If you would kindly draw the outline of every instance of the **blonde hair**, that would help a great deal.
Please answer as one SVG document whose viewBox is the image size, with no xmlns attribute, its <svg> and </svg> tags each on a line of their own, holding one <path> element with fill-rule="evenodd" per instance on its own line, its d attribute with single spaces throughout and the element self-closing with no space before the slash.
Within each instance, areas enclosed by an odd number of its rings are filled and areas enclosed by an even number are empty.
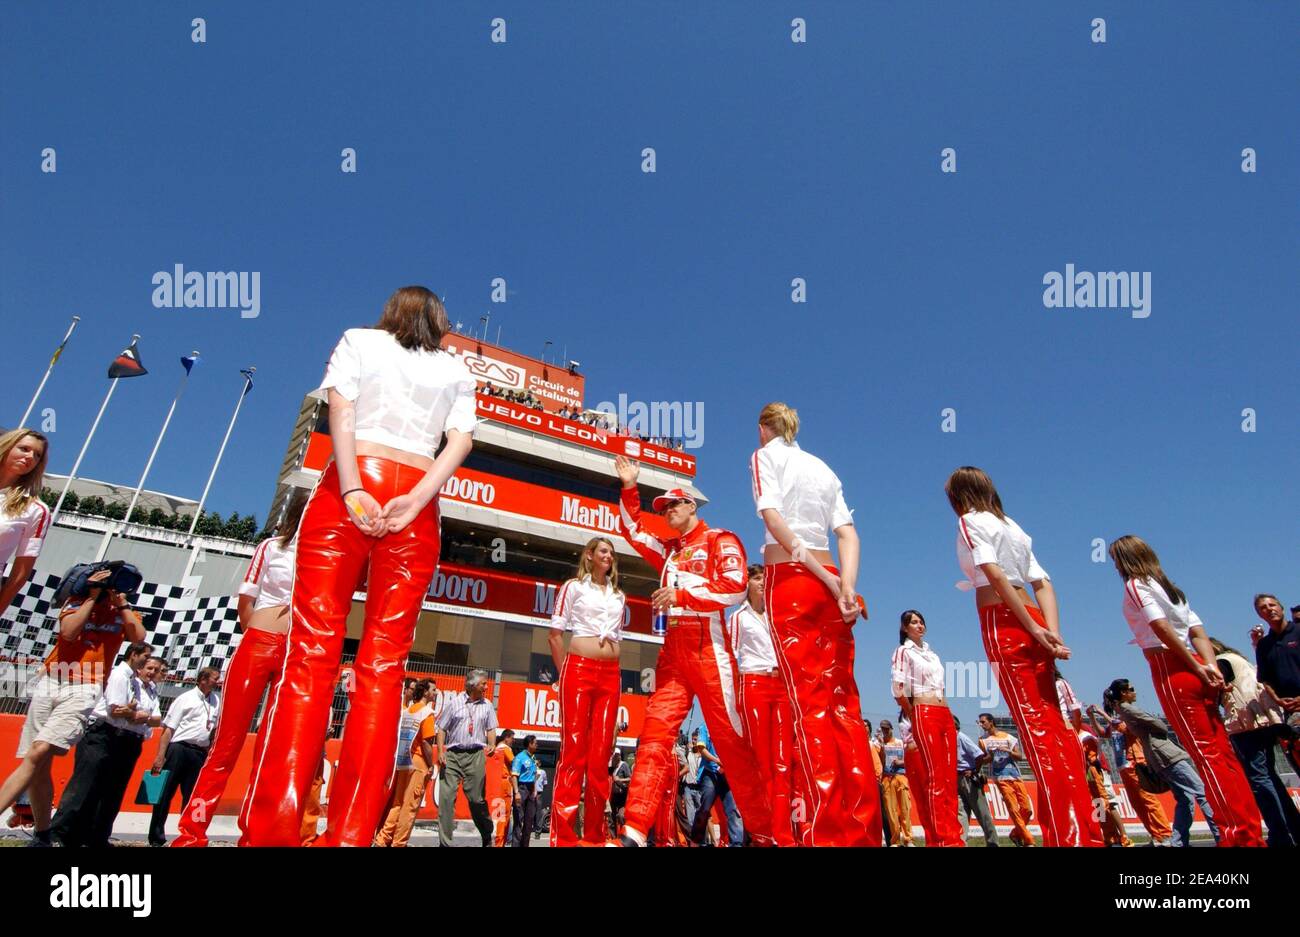
<svg viewBox="0 0 1300 937">
<path fill-rule="evenodd" d="M 782 402 L 772 402 L 765 406 L 759 414 L 759 423 L 782 438 L 788 443 L 794 442 L 799 430 L 799 418 L 796 410 Z"/>
<path fill-rule="evenodd" d="M 4 463 L 15 446 L 24 438 L 30 436 L 38 440 L 42 445 L 42 453 L 35 466 L 17 480 L 9 489 L 4 498 L 3 508 L 9 515 L 14 516 L 25 510 L 32 500 L 39 498 L 48 459 L 49 440 L 41 433 L 27 428 L 19 428 L 0 435 L 0 466 Z"/>
<path fill-rule="evenodd" d="M 1136 579 L 1152 579 L 1160 584 L 1173 603 L 1186 602 L 1186 596 L 1169 578 L 1163 570 L 1156 552 L 1144 541 L 1135 535 L 1125 535 L 1111 543 L 1108 552 L 1117 570 L 1125 581 Z"/>
<path fill-rule="evenodd" d="M 592 574 L 592 556 L 597 545 L 601 543 L 607 544 L 611 550 L 611 566 L 608 575 L 608 581 L 614 591 L 619 591 L 618 580 L 618 564 L 617 553 L 611 540 L 604 537 L 595 537 L 587 542 L 581 553 L 577 569 L 576 577 L 579 581 Z"/>
</svg>

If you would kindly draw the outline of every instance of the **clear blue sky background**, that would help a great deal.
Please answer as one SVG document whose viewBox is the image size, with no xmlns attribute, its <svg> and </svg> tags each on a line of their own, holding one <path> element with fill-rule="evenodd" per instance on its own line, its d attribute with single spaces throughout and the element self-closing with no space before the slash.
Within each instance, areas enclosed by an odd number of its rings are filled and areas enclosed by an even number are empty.
<svg viewBox="0 0 1300 937">
<path fill-rule="evenodd" d="M 838 469 L 864 539 L 861 582 L 874 616 L 859 628 L 858 673 L 869 714 L 890 709 L 885 677 L 899 610 L 920 607 L 944 658 L 983 659 L 971 596 L 955 591 L 954 520 L 940 488 L 953 466 L 974 463 L 989 470 L 1057 585 L 1073 659 L 1065 671 L 1090 701 L 1113 676 L 1130 675 L 1154 707 L 1145 666 L 1119 613 L 1122 586 L 1110 565 L 1091 563 L 1091 540 L 1135 531 L 1152 542 L 1213 633 L 1244 646 L 1257 589 L 1297 602 L 1297 195 L 1297 8 L 1287 4 L 955 3 L 525 3 L 22 4 L 0 13 L 0 291 L 10 386 L 0 423 L 17 421 L 72 313 L 84 319 L 40 403 L 58 411 L 51 470 L 68 471 L 105 389 L 104 368 L 135 331 L 150 376 L 121 384 L 82 470 L 87 477 L 134 483 L 180 376 L 179 356 L 195 347 L 204 353 L 149 484 L 197 498 L 249 364 L 259 373 L 209 501 L 215 511 L 265 514 L 296 410 L 342 329 L 371 322 L 393 287 L 423 282 L 446 296 L 454 317 L 473 323 L 488 309 L 491 278 L 508 279 L 510 302 L 490 308 L 506 344 L 535 355 L 548 338 L 583 362 L 591 402 L 617 397 L 705 403 L 700 486 L 713 499 L 706 516 L 761 546 L 746 470 L 758 407 L 776 397 L 800 408 L 803 444 Z M 260 270 L 262 316 L 243 321 L 234 310 L 154 310 L 150 277 L 178 262 L 193 270 Z M 1152 316 L 1136 321 L 1124 310 L 1044 309 L 1041 278 L 1069 262 L 1081 269 L 1152 271 Z M 509 43 L 489 43 L 490 17 L 507 18 Z M 791 17 L 808 19 L 809 43 L 789 42 Z M 341 148 L 356 147 L 360 172 L 339 172 Z M 959 173 L 940 174 L 940 149 L 957 149 Z M 190 43 L 193 15 L 207 16 L 207 44 Z M 808 279 L 808 304 L 789 302 L 794 276 Z M 58 149 L 58 174 L 38 171 L 45 146 Z M 1108 42 L 1089 41 L 1092 17 L 1107 18 Z M 658 173 L 639 171 L 644 146 L 657 148 Z M 1245 146 L 1258 150 L 1259 173 L 1239 171 Z M 944 407 L 957 410 L 957 433 L 939 432 Z M 1256 409 L 1258 432 L 1240 431 L 1244 407 Z M 971 720 L 978 704 L 958 699 L 956 711 Z"/>
</svg>

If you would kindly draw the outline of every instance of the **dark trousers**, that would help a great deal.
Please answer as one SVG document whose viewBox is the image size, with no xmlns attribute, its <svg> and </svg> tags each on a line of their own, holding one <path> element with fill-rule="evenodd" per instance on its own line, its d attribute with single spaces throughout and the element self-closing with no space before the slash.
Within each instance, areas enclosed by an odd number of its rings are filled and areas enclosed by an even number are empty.
<svg viewBox="0 0 1300 937">
<path fill-rule="evenodd" d="M 705 771 L 700 780 L 700 803 L 692 825 L 691 840 L 698 845 L 705 842 L 707 828 L 714 803 L 720 798 L 723 802 L 726 817 L 729 846 L 740 847 L 744 845 L 744 832 L 743 823 L 725 775 L 721 773 L 715 774 Z"/>
<path fill-rule="evenodd" d="M 59 806 L 51 824 L 51 835 L 65 846 L 106 846 L 143 744 L 143 737 L 137 733 L 117 729 L 103 722 L 90 726 L 76 748 L 73 774 L 59 801 Z"/>
<path fill-rule="evenodd" d="M 982 829 L 987 846 L 994 847 L 999 845 L 996 827 L 985 797 L 983 784 L 976 780 L 971 772 L 958 773 L 958 791 L 960 803 L 959 816 L 963 832 L 968 831 L 968 816 L 974 816 Z"/>
<path fill-rule="evenodd" d="M 519 782 L 521 798 L 516 807 L 515 835 L 514 846 L 528 848 L 532 835 L 535 823 L 538 800 L 535 788 L 535 782 Z"/>
<path fill-rule="evenodd" d="M 186 742 L 172 742 L 167 746 L 164 767 L 169 773 L 157 803 L 153 808 L 148 839 L 152 845 L 161 846 L 166 845 L 165 824 L 176 790 L 181 790 L 181 808 L 188 802 L 207 755 L 207 749 Z"/>
<path fill-rule="evenodd" d="M 1281 726 L 1268 726 L 1230 735 L 1230 742 L 1244 770 L 1256 803 L 1268 830 L 1267 842 L 1270 847 L 1300 846 L 1300 814 L 1276 770 L 1274 754 L 1282 732 Z"/>
</svg>

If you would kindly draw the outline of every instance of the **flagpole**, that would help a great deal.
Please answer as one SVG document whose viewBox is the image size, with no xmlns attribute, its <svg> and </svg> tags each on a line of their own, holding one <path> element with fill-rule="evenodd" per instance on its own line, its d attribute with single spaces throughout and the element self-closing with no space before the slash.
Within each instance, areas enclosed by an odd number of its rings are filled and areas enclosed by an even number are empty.
<svg viewBox="0 0 1300 937">
<path fill-rule="evenodd" d="M 151 453 L 132 497 L 123 522 L 123 529 L 130 522 L 134 508 L 142 491 L 150 470 L 178 403 L 190 377 L 190 368 L 186 368 L 185 373 L 181 380 L 177 391 Z M 199 357 L 199 352 L 193 350 L 190 357 L 195 358 Z"/>
<path fill-rule="evenodd" d="M 67 494 L 73 481 L 76 477 L 78 470 L 90 443 L 120 378 L 116 377 L 111 380 L 109 389 L 70 473 L 50 518 L 50 526 L 52 527 L 59 514 Z M 138 340 L 139 334 L 132 336 L 132 345 Z"/>
<path fill-rule="evenodd" d="M 18 425 L 21 428 L 26 427 L 28 418 L 33 410 L 38 399 L 64 347 L 68 341 L 80 320 L 80 316 L 73 316 L 72 321 L 63 340 L 52 357 L 45 373 L 38 386 L 34 395 Z"/>
<path fill-rule="evenodd" d="M 251 374 L 256 368 L 250 367 L 244 373 L 246 384 L 242 390 L 224 438 L 191 523 L 187 536 L 187 541 L 192 538 L 212 483 L 238 416 L 243 401 L 252 385 Z"/>
</svg>

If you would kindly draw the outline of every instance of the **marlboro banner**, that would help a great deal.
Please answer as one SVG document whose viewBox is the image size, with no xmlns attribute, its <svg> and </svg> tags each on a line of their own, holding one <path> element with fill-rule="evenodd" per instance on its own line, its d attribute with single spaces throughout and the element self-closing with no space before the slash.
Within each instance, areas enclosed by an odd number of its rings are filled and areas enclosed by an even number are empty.
<svg viewBox="0 0 1300 937">
<path fill-rule="evenodd" d="M 539 624 L 548 622 L 553 612 L 560 583 L 476 567 L 441 562 L 434 575 L 425 604 L 435 610 L 488 618 L 510 615 L 533 620 Z M 651 628 L 651 613 L 648 599 L 629 595 L 626 602 L 625 626 L 629 631 L 649 635 Z M 439 688 L 445 689 L 440 677 Z"/>
<path fill-rule="evenodd" d="M 559 694 L 549 685 L 502 682 L 497 709 L 498 723 L 501 727 L 515 729 L 517 740 L 527 734 L 533 734 L 543 741 L 559 741 L 562 727 Z M 620 695 L 616 727 L 617 744 L 625 746 L 635 744 L 643 729 L 648 696 L 625 694 Z"/>
<path fill-rule="evenodd" d="M 692 477 L 696 474 L 696 458 L 681 451 L 665 448 L 643 441 L 606 432 L 578 421 L 561 418 L 552 413 L 535 410 L 498 398 L 481 395 L 477 398 L 478 418 L 533 432 L 566 442 L 615 455 L 624 455 L 638 460 L 647 465 Z"/>
<path fill-rule="evenodd" d="M 462 360 L 476 380 L 490 383 L 508 390 L 530 392 L 538 398 L 547 410 L 557 411 L 566 406 L 570 408 L 583 406 L 585 378 L 562 367 L 524 356 L 492 344 L 449 332 L 443 339 L 442 347 Z"/>
</svg>

